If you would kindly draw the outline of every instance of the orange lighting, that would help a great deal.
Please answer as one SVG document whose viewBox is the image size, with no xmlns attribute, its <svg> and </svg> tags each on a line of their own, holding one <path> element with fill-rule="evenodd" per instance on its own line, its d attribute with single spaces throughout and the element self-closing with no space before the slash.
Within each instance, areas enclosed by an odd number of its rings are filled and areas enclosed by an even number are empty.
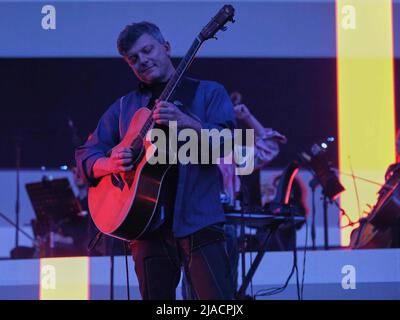
<svg viewBox="0 0 400 320">
<path fill-rule="evenodd" d="M 89 257 L 69 257 L 67 258 L 50 258 L 40 259 L 40 300 L 89 300 Z"/>
<path fill-rule="evenodd" d="M 361 180 L 354 179 L 344 174 L 351 174 L 384 184 L 384 174 L 389 164 L 395 162 L 395 111 L 394 88 L 393 34 L 392 11 L 392 0 L 336 0 L 337 64 L 339 167 L 343 174 L 340 179 L 346 190 L 341 196 L 341 205 L 354 223 L 361 217 L 367 215 L 370 210 L 367 205 L 374 205 L 377 199 L 378 186 Z M 341 222 L 342 229 L 341 238 L 341 244 L 345 246 L 349 244 L 350 234 L 354 227 L 343 227 L 349 224 L 348 218 L 342 217 Z"/>
</svg>

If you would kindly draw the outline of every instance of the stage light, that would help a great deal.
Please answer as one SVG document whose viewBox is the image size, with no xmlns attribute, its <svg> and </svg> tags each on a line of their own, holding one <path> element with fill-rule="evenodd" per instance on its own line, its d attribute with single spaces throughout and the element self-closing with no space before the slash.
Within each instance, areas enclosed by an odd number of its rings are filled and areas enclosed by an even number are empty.
<svg viewBox="0 0 400 320">
<path fill-rule="evenodd" d="M 40 300 L 89 300 L 89 257 L 68 257 L 66 258 L 46 258 L 40 259 Z"/>
<path fill-rule="evenodd" d="M 365 210 L 369 210 L 367 205 L 373 205 L 377 199 L 376 193 L 379 186 L 352 178 L 351 175 L 383 183 L 385 170 L 395 159 L 395 114 L 394 89 L 392 0 L 371 1 L 367 0 L 336 0 L 337 57 L 337 81 L 339 166 L 341 172 L 351 174 L 341 176 L 341 181 L 347 191 L 341 195 L 341 205 L 353 222 L 357 222 Z M 348 245 L 351 231 L 353 227 L 342 228 L 341 239 L 342 245 Z M 348 219 L 342 216 L 341 227 L 348 224 Z"/>
</svg>

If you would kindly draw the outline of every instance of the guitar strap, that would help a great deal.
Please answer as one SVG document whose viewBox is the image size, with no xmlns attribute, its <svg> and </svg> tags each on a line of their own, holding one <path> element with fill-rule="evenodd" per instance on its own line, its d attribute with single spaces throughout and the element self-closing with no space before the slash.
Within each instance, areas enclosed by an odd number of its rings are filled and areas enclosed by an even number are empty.
<svg viewBox="0 0 400 320">
<path fill-rule="evenodd" d="M 187 77 L 183 77 L 176 89 L 170 100 L 173 103 L 183 112 L 193 117 L 189 110 L 193 102 L 200 81 Z"/>
<path fill-rule="evenodd" d="M 200 81 L 198 80 L 186 77 L 183 77 L 178 84 L 175 91 L 171 97 L 170 97 L 169 101 L 175 104 L 181 111 L 186 113 L 192 116 L 189 110 L 193 102 Z M 143 83 L 139 83 L 139 90 L 144 93 L 145 92 L 150 92 L 151 96 L 149 101 L 147 107 L 151 109 L 155 104 L 155 100 L 158 99 L 162 92 L 165 87 L 166 83 L 165 84 L 149 86 Z"/>
</svg>

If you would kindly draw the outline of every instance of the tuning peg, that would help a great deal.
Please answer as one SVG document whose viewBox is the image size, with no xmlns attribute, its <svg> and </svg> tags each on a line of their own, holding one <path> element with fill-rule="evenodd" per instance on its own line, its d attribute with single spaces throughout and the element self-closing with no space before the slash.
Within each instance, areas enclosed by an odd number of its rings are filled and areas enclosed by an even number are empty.
<svg viewBox="0 0 400 320">
<path fill-rule="evenodd" d="M 215 36 L 211 37 L 216 40 L 217 40 L 219 39 Z"/>
<path fill-rule="evenodd" d="M 236 20 L 232 18 L 231 21 L 233 23 L 235 23 Z"/>
<path fill-rule="evenodd" d="M 228 27 L 224 26 L 220 28 L 222 29 L 221 30 L 224 32 L 228 29 L 226 28 Z"/>
</svg>

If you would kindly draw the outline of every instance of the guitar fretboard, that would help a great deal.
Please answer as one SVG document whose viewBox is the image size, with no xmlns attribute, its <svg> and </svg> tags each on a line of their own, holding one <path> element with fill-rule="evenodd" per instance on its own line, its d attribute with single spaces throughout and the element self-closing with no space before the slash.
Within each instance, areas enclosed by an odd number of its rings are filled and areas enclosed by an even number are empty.
<svg viewBox="0 0 400 320">
<path fill-rule="evenodd" d="M 181 61 L 176 70 L 176 71 L 169 81 L 158 99 L 158 100 L 163 101 L 168 101 L 175 92 L 176 89 L 185 72 L 188 68 L 192 62 L 203 41 L 200 34 L 193 42 L 190 48 L 183 59 Z M 155 123 L 152 116 L 154 110 L 154 106 L 150 106 L 152 107 L 151 112 L 149 117 L 142 128 L 139 135 L 143 138 L 145 137 L 149 130 L 153 128 Z"/>
</svg>

